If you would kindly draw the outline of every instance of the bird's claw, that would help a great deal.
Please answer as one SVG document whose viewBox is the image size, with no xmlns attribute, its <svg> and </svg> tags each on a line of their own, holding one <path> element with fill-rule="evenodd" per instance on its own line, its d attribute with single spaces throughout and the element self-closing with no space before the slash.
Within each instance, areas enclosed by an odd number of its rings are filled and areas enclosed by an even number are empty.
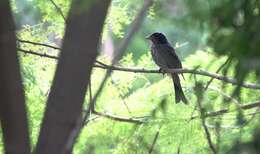
<svg viewBox="0 0 260 154">
<path fill-rule="evenodd" d="M 163 77 L 165 75 L 166 71 L 161 68 L 160 67 L 159 72 L 163 74 Z"/>
</svg>

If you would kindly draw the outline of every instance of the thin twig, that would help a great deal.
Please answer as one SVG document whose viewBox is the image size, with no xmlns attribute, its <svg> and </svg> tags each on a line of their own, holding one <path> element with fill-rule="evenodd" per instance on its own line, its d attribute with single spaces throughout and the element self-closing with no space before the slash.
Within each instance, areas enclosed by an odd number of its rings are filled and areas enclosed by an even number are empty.
<svg viewBox="0 0 260 154">
<path fill-rule="evenodd" d="M 259 112 L 260 108 L 260 106 L 258 106 L 258 107 L 254 113 L 255 114 L 250 114 L 252 115 L 251 118 L 242 124 L 241 128 L 247 125 L 252 121 L 253 121 L 253 120 Z"/>
<path fill-rule="evenodd" d="M 222 109 L 217 111 L 205 113 L 205 117 L 213 117 L 221 115 L 227 113 L 231 112 L 230 111 L 229 109 Z M 243 105 L 240 105 L 239 108 L 245 110 L 251 109 L 257 107 L 259 107 L 260 105 L 260 100 L 258 101 L 256 101 L 256 102 Z M 198 116 L 195 116 L 190 119 L 193 119 L 198 118 Z"/>
<path fill-rule="evenodd" d="M 205 120 L 206 119 L 202 118 L 202 125 L 204 129 L 208 143 L 211 150 L 213 154 L 217 154 L 217 152 L 211 139 L 211 136 L 209 131 L 206 125 Z"/>
<path fill-rule="evenodd" d="M 227 129 L 240 129 L 245 126 L 249 124 L 255 117 L 256 115 L 260 113 L 259 111 L 257 111 L 252 113 L 246 114 L 244 115 L 247 116 L 251 116 L 249 120 L 248 120 L 244 123 L 241 125 L 230 125 L 232 126 L 228 125 L 223 125 L 217 126 L 210 124 L 206 123 L 206 124 L 208 128 L 212 128 L 214 129 L 218 127 L 220 128 Z M 259 110 L 259 107 L 256 109 Z"/>
<path fill-rule="evenodd" d="M 143 119 L 137 118 L 131 118 L 119 116 L 116 116 L 111 114 L 105 113 L 94 111 L 92 111 L 92 113 L 100 116 L 105 117 L 112 120 L 123 122 L 125 122 L 137 124 L 141 124 L 145 122 Z"/>
<path fill-rule="evenodd" d="M 102 66 L 107 66 L 107 64 L 105 64 L 97 60 L 96 59 L 96 63 Z"/>
<path fill-rule="evenodd" d="M 157 131 L 153 140 L 153 142 L 149 150 L 149 154 L 152 154 L 154 147 L 159 136 L 160 130 L 162 126 L 162 124 Z"/>
<path fill-rule="evenodd" d="M 94 116 L 96 117 L 89 118 L 89 119 L 85 121 L 84 125 L 87 125 L 89 122 L 94 121 L 99 118 L 101 117 L 99 116 Z"/>
<path fill-rule="evenodd" d="M 205 109 L 202 105 L 202 104 L 204 97 L 204 88 L 202 84 L 202 82 L 195 82 L 195 84 L 194 91 L 197 98 L 197 104 L 199 111 L 199 118 L 201 119 L 201 123 L 203 128 L 205 132 L 206 137 L 208 144 L 209 147 L 213 154 L 217 154 L 216 148 L 215 147 L 212 141 L 210 132 L 209 131 L 206 125 L 206 115 L 205 117 L 206 113 Z"/>
<path fill-rule="evenodd" d="M 26 54 L 29 54 L 38 56 L 46 58 L 55 59 L 53 60 L 57 60 L 60 58 L 57 56 L 55 56 L 47 54 L 44 53 L 44 54 L 28 50 L 20 49 L 22 48 L 17 48 L 17 50 Z M 108 66 L 110 65 L 104 64 L 104 63 L 97 60 L 95 62 L 98 64 L 100 64 L 98 65 L 95 65 L 94 67 Z M 57 49 L 60 50 L 60 48 Z M 34 41 L 33 43 L 35 43 Z M 100 65 L 102 65 L 100 66 L 99 65 Z"/>
<path fill-rule="evenodd" d="M 193 120 L 195 116 L 194 115 L 194 114 L 197 109 L 197 106 L 196 103 L 191 113 L 191 115 L 189 121 Z"/>
<path fill-rule="evenodd" d="M 211 135 L 206 125 L 205 116 L 205 114 L 203 110 L 201 105 L 201 101 L 198 100 L 198 107 L 200 111 L 201 117 L 201 121 L 203 128 L 205 132 L 206 138 L 210 148 L 213 154 L 217 154 L 217 152 L 213 143 L 211 139 Z"/>
<path fill-rule="evenodd" d="M 43 43 L 34 42 L 26 40 L 18 39 L 17 40 L 18 42 L 23 43 L 31 44 L 35 45 L 42 46 L 50 48 L 57 50 L 61 50 L 61 48 L 47 44 Z"/>
<path fill-rule="evenodd" d="M 124 98 L 122 94 L 119 92 L 119 94 L 118 94 L 120 98 L 125 106 L 129 114 L 132 116 L 132 113 Z M 115 82 L 112 80 L 112 83 L 117 90 L 119 91 L 119 89 Z"/>
<path fill-rule="evenodd" d="M 31 51 L 26 50 L 19 48 L 17 48 L 17 50 L 26 54 L 30 54 L 42 57 L 44 57 L 52 59 L 58 60 L 58 57 L 56 56 L 54 56 L 47 54 L 44 53 L 44 54 Z"/>
<path fill-rule="evenodd" d="M 219 67 L 215 73 L 219 73 L 219 71 L 223 68 L 232 60 L 231 56 L 229 57 L 228 57 L 224 63 Z M 208 90 L 207 89 L 211 83 L 214 79 L 215 78 L 211 78 L 208 82 L 204 89 L 204 90 Z"/>
<path fill-rule="evenodd" d="M 132 113 L 129 107 L 123 98 L 122 100 L 128 111 L 128 112 L 132 117 Z"/>
<path fill-rule="evenodd" d="M 66 19 L 62 11 L 53 0 L 50 0 L 53 5 L 54 5 L 56 9 L 63 19 L 65 22 L 66 20 Z"/>
<path fill-rule="evenodd" d="M 230 96 L 224 92 L 217 88 L 213 87 L 209 87 L 208 89 L 212 90 L 217 92 L 225 98 L 228 100 L 226 101 L 231 101 L 237 105 L 241 104 L 240 103 L 238 100 L 231 96 Z"/>
</svg>

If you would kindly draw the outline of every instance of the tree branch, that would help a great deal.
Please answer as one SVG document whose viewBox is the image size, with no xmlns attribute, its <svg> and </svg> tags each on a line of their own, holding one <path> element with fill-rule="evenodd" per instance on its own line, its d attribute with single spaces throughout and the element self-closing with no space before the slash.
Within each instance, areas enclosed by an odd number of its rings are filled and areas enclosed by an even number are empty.
<svg viewBox="0 0 260 154">
<path fill-rule="evenodd" d="M 221 115 L 227 113 L 231 112 L 230 111 L 229 109 L 224 109 L 216 111 L 212 112 L 209 112 L 205 114 L 205 117 L 213 117 Z M 251 108 L 259 107 L 260 105 L 260 100 L 258 101 L 256 101 L 256 102 L 243 105 L 241 105 L 238 107 L 244 110 L 253 109 Z M 198 118 L 198 116 L 193 116 L 191 119 L 193 120 L 194 119 Z"/>
<path fill-rule="evenodd" d="M 30 54 L 42 57 L 53 59 L 57 60 L 60 59 L 56 56 L 54 56 L 47 54 L 44 53 L 44 54 L 31 51 L 22 49 L 21 48 L 17 48 L 17 50 L 26 54 Z"/>
<path fill-rule="evenodd" d="M 123 103 L 127 110 L 130 115 L 132 116 L 132 113 L 129 107 L 124 99 L 123 95 L 119 92 L 119 94 L 118 94 L 120 99 L 124 102 Z M 114 81 L 112 79 L 112 83 L 117 90 L 119 91 L 120 90 Z"/>
<path fill-rule="evenodd" d="M 225 98 L 228 100 L 226 101 L 231 101 L 237 105 L 238 104 L 240 104 L 240 102 L 236 99 L 234 97 L 230 96 L 224 92 L 219 89 L 212 87 L 208 87 L 209 90 L 212 90 L 217 92 Z"/>
<path fill-rule="evenodd" d="M 162 126 L 160 126 L 157 131 L 153 140 L 153 142 L 149 150 L 149 154 L 152 154 L 155 144 L 159 136 L 160 130 Z"/>
<path fill-rule="evenodd" d="M 66 19 L 62 11 L 53 0 L 50 0 L 53 5 L 54 5 L 56 9 L 62 17 L 65 22 L 66 20 Z"/>
<path fill-rule="evenodd" d="M 216 73 L 220 73 L 218 72 L 227 65 L 232 59 L 231 55 L 230 57 L 228 57 L 224 63 L 217 69 Z M 207 89 L 211 83 L 214 79 L 215 78 L 211 78 L 208 82 L 204 89 L 207 90 Z"/>
<path fill-rule="evenodd" d="M 92 111 L 93 114 L 99 115 L 99 116 L 108 118 L 112 120 L 123 122 L 127 122 L 132 123 L 141 124 L 145 122 L 144 117 L 137 117 L 131 118 L 113 115 L 112 114 L 104 113 L 96 111 Z M 223 109 L 221 110 L 216 111 L 212 112 L 209 112 L 205 114 L 205 118 L 207 117 L 211 117 L 218 116 L 227 113 L 231 112 L 227 109 Z M 250 109 L 257 107 L 260 107 L 260 100 L 253 103 L 248 104 L 244 105 L 241 105 L 240 108 L 245 110 Z M 190 119 L 193 120 L 200 117 L 198 116 L 194 116 Z"/>
<path fill-rule="evenodd" d="M 238 81 L 236 79 L 214 73 L 209 72 L 199 69 L 185 68 L 181 68 L 183 69 L 165 69 L 165 72 L 170 73 L 187 73 L 200 75 L 209 77 L 229 83 L 236 85 L 238 84 Z M 117 66 L 113 66 L 102 63 L 103 62 L 95 61 L 100 65 L 96 65 L 95 63 L 94 67 L 105 69 L 109 69 L 115 71 L 131 72 L 136 73 L 161 73 L 159 70 L 155 69 L 134 68 L 126 68 Z M 58 60 L 58 58 L 59 57 L 46 54 L 43 54 L 18 48 L 16 49 L 27 54 L 31 54 L 39 56 Z M 252 83 L 244 82 L 241 86 L 245 88 L 254 89 L 260 89 L 260 84 L 256 83 Z"/>
<path fill-rule="evenodd" d="M 106 113 L 98 112 L 94 110 L 93 112 L 92 110 L 92 113 L 100 116 L 105 117 L 112 120 L 123 122 L 133 123 L 137 124 L 141 124 L 145 122 L 146 121 L 141 120 L 141 118 L 130 118 L 118 116 L 113 115 Z"/>
<path fill-rule="evenodd" d="M 46 54 L 45 53 L 43 54 L 37 52 L 25 50 L 20 48 L 17 48 L 18 51 L 28 54 L 30 54 L 43 57 L 57 60 L 59 59 L 59 57 Z M 19 42 L 33 44 L 33 45 L 37 45 L 46 47 L 51 48 L 57 50 L 61 50 L 61 48 L 54 46 L 42 43 L 35 42 L 24 40 L 18 40 Z M 104 66 L 108 66 L 107 65 L 97 60 L 95 62 L 100 65 Z"/>
<path fill-rule="evenodd" d="M 195 90 L 195 94 L 197 97 L 197 102 L 201 121 L 201 123 L 205 132 L 206 137 L 209 147 L 213 154 L 217 154 L 217 152 L 213 142 L 212 143 L 211 135 L 206 125 L 206 119 L 205 121 L 206 115 L 206 113 L 204 108 L 201 103 L 203 99 L 203 88 L 202 83 L 196 83 Z"/>
<path fill-rule="evenodd" d="M 211 77 L 212 78 L 224 81 L 225 82 L 237 85 L 238 83 L 239 82 L 235 79 L 217 74 L 213 73 L 198 69 L 184 68 L 180 69 L 165 69 L 165 72 L 170 73 L 187 73 L 194 74 Z M 150 70 L 142 68 L 141 69 L 137 68 L 125 68 L 114 66 L 110 66 L 106 65 L 108 66 L 94 66 L 97 67 L 105 69 L 109 69 L 113 70 L 129 72 L 140 73 L 160 73 L 159 70 L 150 69 Z M 256 89 L 260 89 L 260 84 L 248 83 L 243 83 L 241 86 L 245 88 Z"/>
<path fill-rule="evenodd" d="M 106 15 L 110 4 L 110 0 L 91 0 L 89 4 L 89 0 L 73 0 L 71 4 L 70 10 L 68 15 L 61 53 L 60 53 L 56 71 L 52 84 L 50 93 L 48 99 L 37 145 L 34 154 L 68 154 L 72 153 L 74 142 L 81 130 L 81 125 L 84 125 L 82 118 L 82 108 L 89 80 L 98 51 L 99 44 Z M 89 5 L 85 6 L 87 2 Z"/>
<path fill-rule="evenodd" d="M 26 40 L 18 39 L 17 40 L 18 42 L 23 43 L 31 44 L 35 45 L 42 46 L 50 48 L 57 50 L 61 50 L 61 48 L 54 46 L 43 43 L 34 42 Z"/>
<path fill-rule="evenodd" d="M 24 89 L 22 82 L 21 72 L 16 48 L 15 23 L 12 14 L 11 1 L 7 0 L 1 0 L 0 3 L 0 86 L 0 114 L 1 136 L 1 153 L 10 154 L 29 154 L 31 151 L 27 112 Z"/>
</svg>

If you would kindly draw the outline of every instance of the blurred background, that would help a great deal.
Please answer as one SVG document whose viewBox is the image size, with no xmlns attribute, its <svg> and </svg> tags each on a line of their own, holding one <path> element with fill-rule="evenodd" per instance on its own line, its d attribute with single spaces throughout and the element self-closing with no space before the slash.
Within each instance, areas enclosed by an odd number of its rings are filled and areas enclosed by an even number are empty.
<svg viewBox="0 0 260 154">
<path fill-rule="evenodd" d="M 259 134 L 259 108 L 260 92 L 255 83 L 259 83 L 260 61 L 260 20 L 259 16 L 260 0 L 220 0 L 216 1 L 204 0 L 155 0 L 148 12 L 146 18 L 116 66 L 131 68 L 158 69 L 152 60 L 150 53 L 150 44 L 144 37 L 155 32 L 161 32 L 165 34 L 181 59 L 184 68 L 191 68 L 214 73 L 236 79 L 238 84 L 229 84 L 220 80 L 214 80 L 207 86 L 211 78 L 193 74 L 184 74 L 186 79 L 181 81 L 185 94 L 189 100 L 190 105 L 175 104 L 173 86 L 170 78 L 161 74 L 154 74 L 123 72 L 114 71 L 97 102 L 97 110 L 114 115 L 126 117 L 142 117 L 147 120 L 140 125 L 115 121 L 98 116 L 87 125 L 83 130 L 74 149 L 74 154 L 93 153 L 147 153 L 151 150 L 151 153 L 215 153 L 210 146 L 208 137 L 205 133 L 205 126 L 209 131 L 211 140 L 217 153 L 243 153 L 254 154 L 259 153 L 260 143 L 255 134 Z M 67 0 L 12 0 L 12 7 L 17 29 L 18 46 L 25 50 L 57 56 L 60 51 L 55 49 L 28 43 L 24 43 L 24 40 L 61 47 L 65 24 L 65 19 L 69 10 L 71 1 Z M 19 53 L 30 121 L 30 133 L 33 147 L 37 139 L 46 101 L 55 71 L 57 61 L 42 57 Z M 143 1 L 137 0 L 112 0 L 103 31 L 98 60 L 109 65 L 114 55 L 114 50 L 128 31 L 134 18 L 143 5 Z M 92 75 L 92 87 L 95 93 L 105 73 L 104 69 L 94 68 Z M 243 86 L 244 82 L 251 84 L 253 88 Z M 88 92 L 85 101 L 86 106 L 88 102 Z M 248 104 L 254 104 L 250 107 L 242 107 Z"/>
</svg>

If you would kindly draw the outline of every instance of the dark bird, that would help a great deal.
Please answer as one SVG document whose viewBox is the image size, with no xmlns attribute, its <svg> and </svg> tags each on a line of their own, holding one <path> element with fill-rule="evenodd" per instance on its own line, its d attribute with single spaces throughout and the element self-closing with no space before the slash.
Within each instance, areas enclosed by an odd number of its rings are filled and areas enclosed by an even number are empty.
<svg viewBox="0 0 260 154">
<path fill-rule="evenodd" d="M 151 50 L 152 57 L 155 62 L 160 68 L 160 70 L 163 70 L 163 68 L 173 69 L 182 68 L 182 66 L 181 62 L 176 53 L 175 50 L 170 44 L 164 34 L 160 33 L 153 33 L 153 34 L 147 37 L 147 39 L 151 40 L 152 43 Z M 178 102 L 182 101 L 186 104 L 188 104 L 188 102 L 183 92 L 179 77 L 177 73 L 171 73 L 171 76 L 173 81 L 175 93 L 175 99 L 176 103 L 180 103 Z"/>
</svg>

